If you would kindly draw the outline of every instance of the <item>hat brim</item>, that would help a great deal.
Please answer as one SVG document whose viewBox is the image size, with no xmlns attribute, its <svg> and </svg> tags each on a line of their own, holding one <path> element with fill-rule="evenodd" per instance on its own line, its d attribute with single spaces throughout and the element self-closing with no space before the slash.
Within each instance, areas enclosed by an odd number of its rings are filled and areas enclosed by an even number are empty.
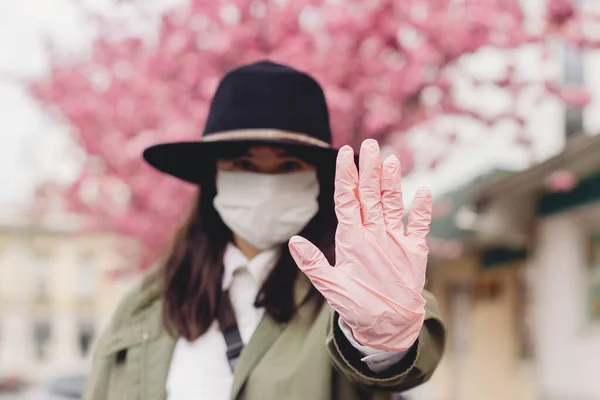
<svg viewBox="0 0 600 400">
<path fill-rule="evenodd" d="M 200 185 L 208 179 L 213 179 L 214 164 L 217 159 L 243 155 L 248 147 L 258 145 L 265 145 L 283 147 L 293 155 L 301 158 L 320 169 L 325 169 L 334 172 L 338 149 L 331 147 L 322 147 L 286 140 L 260 139 L 246 140 L 237 140 L 204 142 L 200 141 L 188 142 L 174 142 L 155 145 L 148 148 L 143 152 L 143 158 L 152 166 L 160 171 L 188 182 Z M 359 158 L 355 156 L 355 162 Z"/>
</svg>

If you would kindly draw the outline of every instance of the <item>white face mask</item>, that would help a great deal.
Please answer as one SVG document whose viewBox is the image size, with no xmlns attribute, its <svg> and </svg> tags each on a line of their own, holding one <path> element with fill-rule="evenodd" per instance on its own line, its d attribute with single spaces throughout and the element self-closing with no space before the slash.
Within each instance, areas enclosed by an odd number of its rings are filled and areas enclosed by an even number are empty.
<svg viewBox="0 0 600 400">
<path fill-rule="evenodd" d="M 259 250 L 265 250 L 285 242 L 294 235 L 299 233 L 317 213 L 319 207 L 317 199 L 319 194 L 319 183 L 317 178 L 316 171 L 304 171 L 281 174 L 267 174 L 250 172 L 228 171 L 218 171 L 216 179 L 217 194 L 214 200 L 214 206 L 224 223 L 235 233 Z"/>
</svg>

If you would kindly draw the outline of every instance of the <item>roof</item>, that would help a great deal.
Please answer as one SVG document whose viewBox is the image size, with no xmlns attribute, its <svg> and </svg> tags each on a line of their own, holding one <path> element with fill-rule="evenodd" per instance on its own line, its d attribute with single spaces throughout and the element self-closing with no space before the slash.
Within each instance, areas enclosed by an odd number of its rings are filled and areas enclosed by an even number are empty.
<svg viewBox="0 0 600 400">
<path fill-rule="evenodd" d="M 493 178 L 473 189 L 469 195 L 469 201 L 475 202 L 505 194 L 514 194 L 518 192 L 534 191 L 542 188 L 548 175 L 560 169 L 566 169 L 578 177 L 584 177 L 600 170 L 600 135 L 581 135 L 569 139 L 563 151 L 557 155 L 543 162 L 523 171 Z"/>
<path fill-rule="evenodd" d="M 504 177 L 510 174 L 510 171 L 496 169 L 488 172 L 480 176 L 468 183 L 456 189 L 441 196 L 434 201 L 434 214 L 436 210 L 436 207 L 446 203 L 445 206 L 450 207 L 450 212 L 433 219 L 430 228 L 430 237 L 437 239 L 460 239 L 470 234 L 470 230 L 464 229 L 457 225 L 457 219 L 464 206 L 469 205 L 469 195 L 476 189 L 490 181 Z"/>
</svg>

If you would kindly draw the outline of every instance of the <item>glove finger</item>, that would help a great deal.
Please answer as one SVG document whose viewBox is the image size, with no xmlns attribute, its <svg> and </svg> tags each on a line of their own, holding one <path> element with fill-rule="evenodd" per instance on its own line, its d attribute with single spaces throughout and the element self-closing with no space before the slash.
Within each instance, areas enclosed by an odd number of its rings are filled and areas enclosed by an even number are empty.
<svg viewBox="0 0 600 400">
<path fill-rule="evenodd" d="M 344 229 L 348 227 L 352 229 L 361 225 L 360 204 L 357 196 L 358 178 L 358 173 L 354 158 L 354 151 L 348 146 L 344 146 L 338 153 L 336 164 L 335 189 L 334 198 L 336 215 L 339 223 L 339 229 Z"/>
<path fill-rule="evenodd" d="M 418 190 L 413 203 L 413 207 L 409 215 L 409 218 L 406 236 L 413 238 L 422 238 L 424 239 L 429 232 L 429 226 L 431 221 L 432 205 L 432 198 L 431 193 L 428 188 L 422 187 Z"/>
<path fill-rule="evenodd" d="M 383 216 L 381 193 L 381 178 L 382 170 L 379 147 L 377 141 L 372 139 L 368 139 L 363 142 L 360 150 L 359 169 L 359 195 L 362 219 L 363 225 L 370 230 L 380 233 L 385 231 Z"/>
<path fill-rule="evenodd" d="M 381 184 L 383 213 L 386 227 L 388 232 L 399 233 L 404 234 L 403 222 L 402 220 L 404 209 L 403 196 L 401 186 L 401 166 L 397 157 L 392 155 L 383 162 Z"/>
</svg>

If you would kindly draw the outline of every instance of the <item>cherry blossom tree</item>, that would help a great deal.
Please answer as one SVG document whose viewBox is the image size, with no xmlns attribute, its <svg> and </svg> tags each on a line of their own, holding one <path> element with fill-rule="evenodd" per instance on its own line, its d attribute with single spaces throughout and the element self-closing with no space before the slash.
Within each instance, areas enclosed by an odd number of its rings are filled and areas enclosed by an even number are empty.
<svg viewBox="0 0 600 400">
<path fill-rule="evenodd" d="M 549 41 L 558 38 L 586 48 L 597 47 L 599 43 L 583 35 L 582 25 L 596 22 L 596 17 L 575 7 L 572 0 L 548 0 L 542 26 L 530 30 L 519 0 L 193 0 L 164 14 L 155 37 L 134 37 L 103 18 L 104 34 L 94 41 L 88 56 L 68 60 L 54 57 L 49 75 L 30 84 L 32 95 L 71 126 L 74 137 L 86 157 L 77 181 L 62 190 L 71 207 L 95 218 L 121 234 L 139 239 L 145 248 L 142 265 L 147 266 L 162 253 L 187 210 L 194 188 L 160 175 L 142 162 L 140 154 L 146 146 L 163 141 L 198 139 L 216 84 L 225 72 L 241 64 L 266 58 L 287 63 L 311 73 L 323 84 L 329 104 L 336 146 L 348 143 L 355 147 L 367 136 L 388 144 L 399 156 L 406 172 L 413 164 L 411 148 L 404 139 L 411 129 L 440 116 L 459 116 L 480 121 L 485 127 L 507 119 L 522 128 L 525 118 L 515 110 L 491 117 L 461 104 L 456 93 L 457 76 L 476 86 L 492 86 L 503 90 L 516 101 L 523 91 L 535 86 L 548 95 L 556 95 L 577 106 L 586 105 L 590 97 L 578 87 L 561 87 L 559 82 L 545 78 L 534 82 L 520 80 L 510 64 L 502 77 L 484 81 L 462 70 L 461 61 L 483 49 L 494 48 L 509 52 L 534 43 L 547 50 Z M 435 139 L 451 146 L 456 140 L 456 134 L 437 135 Z M 528 140 L 523 134 L 517 138 L 526 146 Z"/>
</svg>

